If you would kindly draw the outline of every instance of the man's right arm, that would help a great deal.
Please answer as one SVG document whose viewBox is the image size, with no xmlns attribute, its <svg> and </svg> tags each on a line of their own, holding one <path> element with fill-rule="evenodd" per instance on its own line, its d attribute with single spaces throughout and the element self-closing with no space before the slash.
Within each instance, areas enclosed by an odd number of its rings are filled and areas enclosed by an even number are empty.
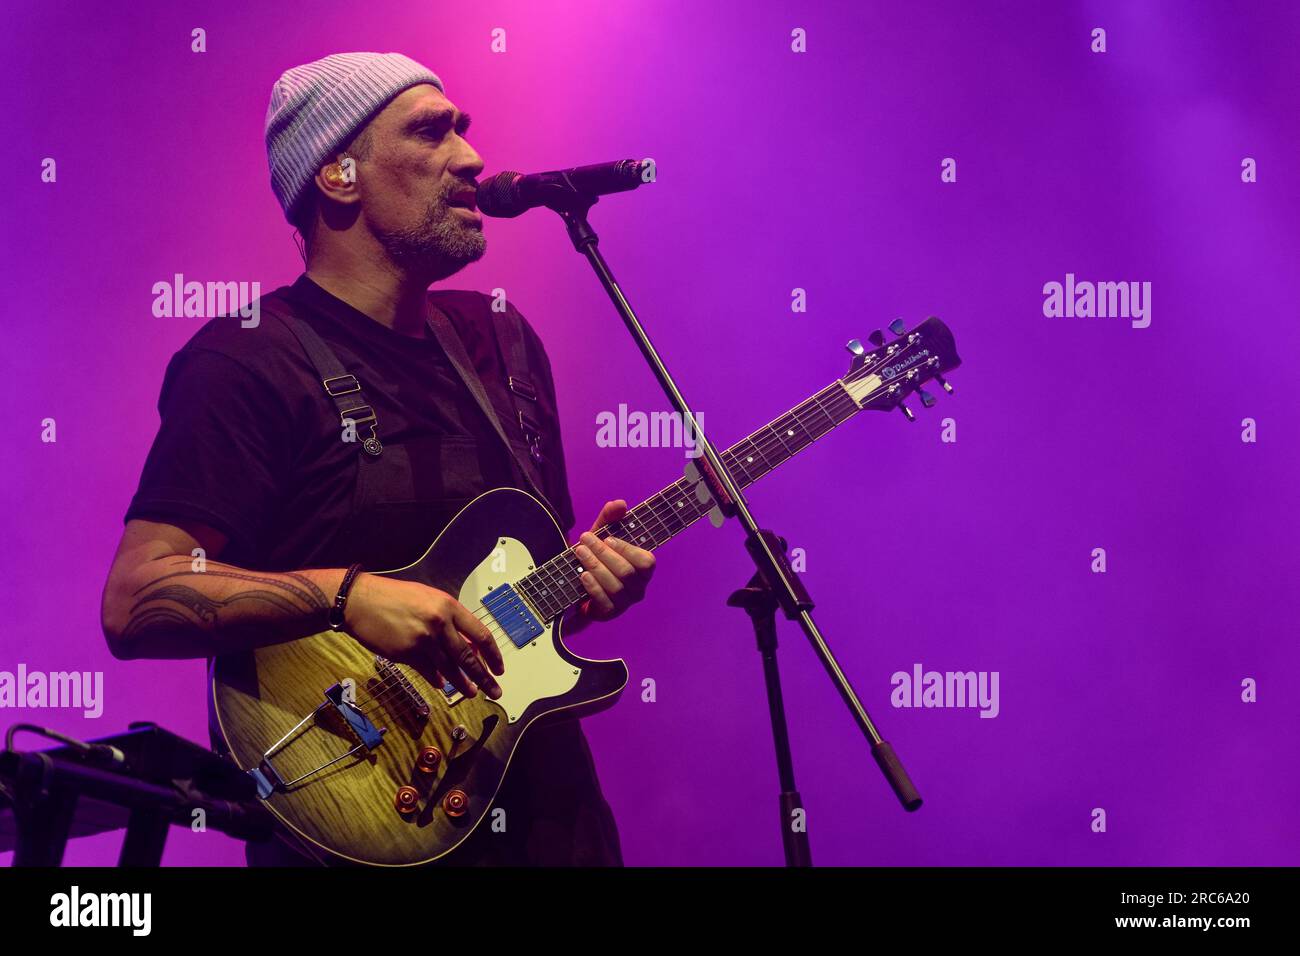
<svg viewBox="0 0 1300 956">
<path fill-rule="evenodd" d="M 180 524 L 134 519 L 128 521 L 108 576 L 101 605 L 101 623 L 112 654 L 119 659 L 208 657 L 301 638 L 328 629 L 328 618 L 346 569 L 317 569 L 278 573 L 248 570 L 214 560 L 228 544 L 225 534 L 195 521 Z M 492 675 L 505 671 L 500 651 L 490 630 L 452 596 L 422 584 L 362 573 L 353 584 L 344 616 L 349 634 L 365 646 L 389 658 L 418 667 L 431 681 L 440 682 L 444 674 L 465 694 L 472 696 L 479 684 L 494 698 L 500 691 Z"/>
<path fill-rule="evenodd" d="M 101 611 L 103 629 L 113 655 L 120 659 L 206 657 L 304 637 L 328 628 L 328 614 L 345 572 L 342 568 L 279 573 L 251 571 L 215 561 L 228 541 L 223 533 L 195 521 L 178 525 L 132 518 L 127 524 L 105 586 Z"/>
</svg>

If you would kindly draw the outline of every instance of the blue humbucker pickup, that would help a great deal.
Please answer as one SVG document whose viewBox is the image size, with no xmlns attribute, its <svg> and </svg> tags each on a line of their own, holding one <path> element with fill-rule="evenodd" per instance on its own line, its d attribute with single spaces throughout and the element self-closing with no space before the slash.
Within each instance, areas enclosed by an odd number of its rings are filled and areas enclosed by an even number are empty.
<svg viewBox="0 0 1300 956">
<path fill-rule="evenodd" d="M 510 584 L 503 584 L 489 592 L 483 599 L 483 605 L 492 615 L 516 647 L 522 647 L 543 633 L 543 626 L 532 613 L 522 599 Z"/>
</svg>

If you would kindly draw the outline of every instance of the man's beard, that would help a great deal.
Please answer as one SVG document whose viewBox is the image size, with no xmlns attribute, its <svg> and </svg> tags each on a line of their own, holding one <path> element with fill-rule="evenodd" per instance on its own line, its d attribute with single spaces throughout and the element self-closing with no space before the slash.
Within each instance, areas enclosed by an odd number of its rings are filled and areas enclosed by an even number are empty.
<svg viewBox="0 0 1300 956">
<path fill-rule="evenodd" d="M 412 276 L 427 277 L 427 282 L 435 282 L 450 276 L 483 256 L 486 249 L 486 240 L 481 229 L 459 219 L 441 195 L 431 202 L 420 222 L 413 228 L 377 236 L 391 261 Z"/>
</svg>

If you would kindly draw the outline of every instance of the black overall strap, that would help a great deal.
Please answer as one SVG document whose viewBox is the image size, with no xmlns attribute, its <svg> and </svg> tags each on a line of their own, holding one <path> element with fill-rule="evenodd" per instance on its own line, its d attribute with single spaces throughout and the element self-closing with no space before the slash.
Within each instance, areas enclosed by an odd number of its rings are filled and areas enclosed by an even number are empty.
<svg viewBox="0 0 1300 956">
<path fill-rule="evenodd" d="M 492 324 L 506 369 L 506 381 L 514 404 L 518 426 L 534 462 L 539 466 L 546 460 L 541 448 L 543 436 L 541 427 L 533 416 L 537 414 L 538 392 L 532 381 L 526 354 L 522 320 L 516 311 L 509 310 L 492 316 Z"/>
<path fill-rule="evenodd" d="M 362 450 L 372 456 L 379 456 L 384 448 L 378 438 L 376 416 L 373 408 L 365 397 L 359 380 L 342 366 L 335 354 L 308 323 L 297 317 L 268 307 L 263 299 L 261 310 L 280 320 L 297 338 L 315 369 L 325 392 L 333 400 L 340 415 L 340 425 L 346 426 L 350 420 L 356 428 L 369 424 L 371 435 L 362 442 Z"/>
<path fill-rule="evenodd" d="M 548 501 L 532 471 L 516 454 L 478 375 L 457 329 L 440 309 L 434 307 L 429 310 L 428 324 L 442 346 L 453 366 L 470 391 L 508 453 L 510 460 L 532 494 L 543 501 Z M 489 320 L 495 317 L 490 315 Z"/>
<path fill-rule="evenodd" d="M 264 302 L 261 310 L 282 321 L 298 340 L 315 368 L 323 388 L 338 408 L 342 425 L 350 419 L 358 426 L 369 424 L 372 435 L 361 444 L 365 453 L 378 457 L 384 449 L 378 438 L 376 414 L 365 397 L 357 377 L 347 372 L 329 347 L 307 322 L 270 307 Z M 542 489 L 542 478 L 535 461 L 523 461 L 516 453 L 487 394 L 457 329 L 440 309 L 431 308 L 428 315 L 429 326 L 459 376 L 471 393 L 507 452 L 508 459 L 530 493 L 549 504 L 548 498 Z M 523 353 L 522 332 L 515 328 L 518 346 L 512 350 L 503 349 L 512 380 L 510 385 L 513 395 L 520 396 L 519 388 L 528 389 L 535 403 L 536 393 L 529 382 L 512 373 L 526 368 Z M 525 439 L 531 448 L 540 444 L 540 433 L 534 420 L 520 411 L 521 428 L 528 421 L 533 432 L 525 432 Z M 497 329 L 496 315 L 488 311 L 487 320 Z M 506 312 L 508 324 L 517 327 L 518 319 Z"/>
</svg>

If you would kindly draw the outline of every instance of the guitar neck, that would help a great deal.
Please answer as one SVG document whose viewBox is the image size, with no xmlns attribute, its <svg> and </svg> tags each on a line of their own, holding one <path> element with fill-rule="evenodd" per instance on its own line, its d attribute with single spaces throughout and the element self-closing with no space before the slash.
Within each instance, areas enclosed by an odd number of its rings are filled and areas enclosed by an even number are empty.
<svg viewBox="0 0 1300 956">
<path fill-rule="evenodd" d="M 807 400 L 721 453 L 722 460 L 742 488 L 749 486 L 853 416 L 861 408 L 841 379 L 835 381 Z M 628 511 L 624 518 L 598 529 L 595 533 L 601 540 L 612 535 L 647 550 L 654 550 L 706 515 L 710 506 L 697 500 L 695 484 L 684 476 Z M 528 599 L 536 611 L 549 621 L 588 596 L 581 582 L 582 563 L 570 547 L 515 583 L 515 588 Z"/>
</svg>

